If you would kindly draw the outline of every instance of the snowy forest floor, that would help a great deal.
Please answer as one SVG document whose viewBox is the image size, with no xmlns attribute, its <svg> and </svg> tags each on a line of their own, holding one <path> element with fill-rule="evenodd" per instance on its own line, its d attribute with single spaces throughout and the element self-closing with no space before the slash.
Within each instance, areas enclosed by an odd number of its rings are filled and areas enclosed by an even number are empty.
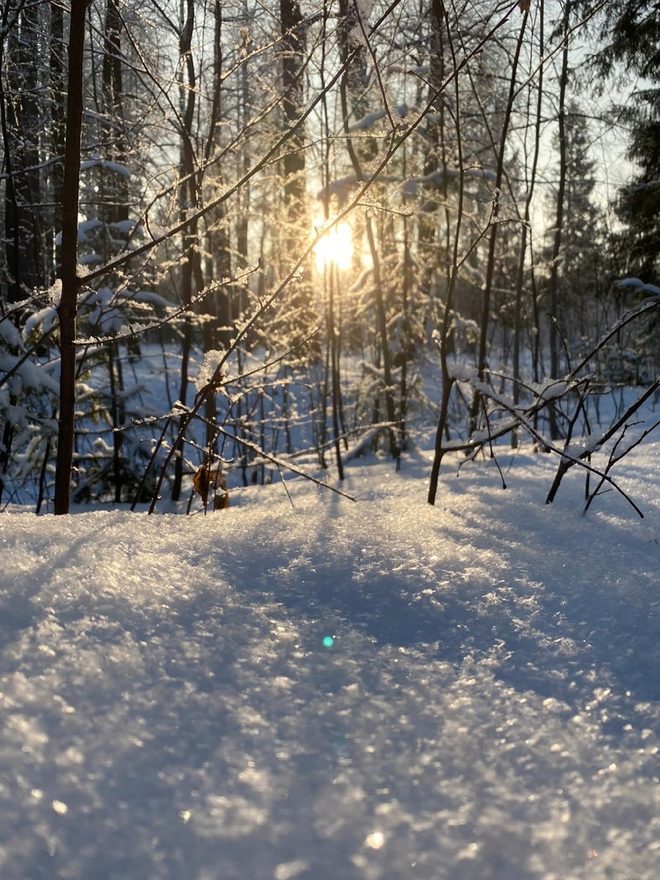
<svg viewBox="0 0 660 880">
<path fill-rule="evenodd" d="M 352 464 L 344 487 L 360 500 L 356 504 L 299 480 L 289 482 L 294 508 L 280 485 L 235 492 L 229 511 L 190 517 L 95 511 L 60 519 L 14 510 L 0 515 L 0 877 L 4 880 L 543 880 L 657 880 L 660 868 L 660 441 L 638 447 L 618 468 L 622 484 L 647 513 L 643 521 L 612 491 L 581 516 L 582 477 L 569 473 L 553 506 L 543 504 L 557 459 L 523 450 L 510 463 L 505 492 L 491 463 L 468 464 L 457 477 L 444 467 L 438 505 L 425 504 L 429 458 L 424 452 L 407 455 L 398 474 L 389 463 Z"/>
</svg>

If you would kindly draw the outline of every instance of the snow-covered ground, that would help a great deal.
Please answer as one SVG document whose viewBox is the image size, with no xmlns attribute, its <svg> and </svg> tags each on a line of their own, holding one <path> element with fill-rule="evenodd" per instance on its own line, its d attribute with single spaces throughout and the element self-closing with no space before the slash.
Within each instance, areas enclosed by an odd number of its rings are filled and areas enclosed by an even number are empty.
<svg viewBox="0 0 660 880">
<path fill-rule="evenodd" d="M 611 491 L 581 517 L 581 478 L 571 470 L 553 507 L 543 503 L 557 459 L 524 450 L 512 461 L 503 491 L 495 468 L 485 462 L 467 465 L 458 478 L 445 468 L 437 507 L 425 504 L 428 457 L 408 455 L 399 474 L 387 463 L 349 466 L 345 488 L 360 500 L 356 504 L 296 479 L 289 484 L 294 508 L 280 485 L 235 492 L 231 509 L 204 517 L 93 512 L 58 519 L 15 510 L 0 515 L 0 876 L 3 880 L 415 880 L 657 880 L 660 869 L 660 441 L 637 448 L 619 468 L 622 483 L 648 515 L 643 522 Z"/>
</svg>

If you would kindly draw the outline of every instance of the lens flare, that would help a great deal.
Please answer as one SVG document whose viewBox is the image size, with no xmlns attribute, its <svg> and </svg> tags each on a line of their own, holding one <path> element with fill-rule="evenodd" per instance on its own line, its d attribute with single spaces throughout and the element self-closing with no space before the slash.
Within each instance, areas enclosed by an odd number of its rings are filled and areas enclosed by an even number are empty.
<svg viewBox="0 0 660 880">
<path fill-rule="evenodd" d="M 326 231 L 314 248 L 317 269 L 322 272 L 324 268 L 334 265 L 341 270 L 349 269 L 352 263 L 353 253 L 352 231 L 350 225 L 344 222 L 340 222 Z"/>
</svg>

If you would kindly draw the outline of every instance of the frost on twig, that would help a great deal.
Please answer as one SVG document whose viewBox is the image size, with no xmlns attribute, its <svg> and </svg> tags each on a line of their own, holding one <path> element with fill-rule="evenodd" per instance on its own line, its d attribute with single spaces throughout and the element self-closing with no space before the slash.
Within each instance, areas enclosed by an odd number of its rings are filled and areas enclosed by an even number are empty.
<svg viewBox="0 0 660 880">
<path fill-rule="evenodd" d="M 657 422 L 645 428 L 635 441 L 624 443 L 626 433 L 631 429 L 630 421 L 646 402 L 660 391 L 660 378 L 649 384 L 614 422 L 610 427 L 599 433 L 591 433 L 586 415 L 586 402 L 592 377 L 586 376 L 583 372 L 596 356 L 626 325 L 660 306 L 660 295 L 637 279 L 624 279 L 621 284 L 636 291 L 640 290 L 647 295 L 645 300 L 628 311 L 605 333 L 597 343 L 564 378 L 547 380 L 541 384 L 523 385 L 532 400 L 524 405 L 495 390 L 487 382 L 471 374 L 449 376 L 451 382 L 456 388 L 461 381 L 472 387 L 477 399 L 490 402 L 493 411 L 484 410 L 487 416 L 485 428 L 473 431 L 467 439 L 444 441 L 437 445 L 434 467 L 438 468 L 445 453 L 460 451 L 472 460 L 488 445 L 492 447 L 493 442 L 521 427 L 545 451 L 559 455 L 559 464 L 545 502 L 552 504 L 564 475 L 576 464 L 587 472 L 587 510 L 605 482 L 623 496 L 642 518 L 642 511 L 612 478 L 610 473 L 614 465 L 632 450 L 657 426 Z M 541 412 L 567 402 L 570 404 L 566 435 L 562 446 L 543 436 L 538 427 L 538 417 Z M 591 456 L 613 440 L 614 446 L 604 471 L 591 466 Z M 573 433 L 581 415 L 585 424 L 586 436 L 573 440 Z M 593 473 L 599 481 L 595 490 L 590 495 L 588 475 Z M 498 410 L 506 415 L 497 419 L 490 418 Z"/>
</svg>

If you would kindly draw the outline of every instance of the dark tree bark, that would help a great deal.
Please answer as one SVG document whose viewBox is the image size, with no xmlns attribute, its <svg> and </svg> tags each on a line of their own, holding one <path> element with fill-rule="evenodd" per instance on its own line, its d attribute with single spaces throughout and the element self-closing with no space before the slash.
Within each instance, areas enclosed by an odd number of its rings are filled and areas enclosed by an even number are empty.
<svg viewBox="0 0 660 880">
<path fill-rule="evenodd" d="M 77 299 L 81 281 L 77 272 L 77 235 L 80 177 L 80 156 L 83 101 L 83 68 L 86 13 L 90 0 L 71 0 L 71 15 L 68 46 L 68 86 L 62 215 L 62 239 L 61 296 L 58 309 L 60 332 L 60 404 L 58 424 L 58 443 L 56 467 L 54 511 L 56 515 L 68 514 L 70 506 L 70 493 L 75 421 L 75 384 L 76 362 L 75 342 Z"/>
<path fill-rule="evenodd" d="M 560 283 L 559 263 L 562 246 L 567 170 L 566 122 L 565 117 L 567 84 L 568 80 L 568 64 L 569 30 L 572 0 L 567 0 L 564 8 L 563 27 L 564 43 L 562 55 L 562 65 L 559 84 L 558 115 L 559 179 L 557 192 L 555 225 L 551 260 L 550 291 L 550 374 L 553 379 L 559 379 L 559 346 L 558 321 L 560 316 L 559 287 Z M 550 406 L 549 413 L 551 439 L 558 437 L 558 428 L 554 407 Z"/>
<path fill-rule="evenodd" d="M 223 94 L 222 77 L 224 59 L 223 46 L 223 21 L 222 4 L 219 0 L 215 0 L 213 8 L 214 24 L 213 95 L 210 121 L 204 154 L 205 161 L 208 162 L 216 145 L 217 131 L 223 108 L 222 103 Z M 207 281 L 231 277 L 232 268 L 231 243 L 226 208 L 221 204 L 218 219 L 210 225 L 207 232 L 207 252 L 212 255 L 208 263 Z M 224 288 L 211 295 L 210 309 L 217 319 L 215 324 L 207 322 L 204 327 L 204 342 L 206 351 L 221 346 L 228 346 L 232 333 L 230 325 L 232 319 L 230 293 Z"/>
<path fill-rule="evenodd" d="M 513 401 L 518 404 L 520 392 L 520 360 L 522 332 L 523 297 L 526 257 L 528 246 L 528 233 L 531 222 L 531 206 L 536 183 L 541 138 L 544 79 L 544 67 L 540 65 L 538 76 L 537 99 L 535 121 L 535 136 L 533 156 L 522 221 L 520 251 L 517 271 L 514 316 L 513 363 Z M 543 58 L 544 46 L 544 0 L 540 0 L 538 12 L 539 28 L 539 57 Z M 538 323 L 535 323 L 536 332 L 534 336 L 533 359 L 535 370 L 534 378 L 537 382 L 537 369 L 539 341 Z M 518 446 L 519 434 L 517 429 L 512 432 L 512 444 L 514 448 Z M 533 312 L 536 313 L 536 309 L 533 303 Z"/>
<path fill-rule="evenodd" d="M 508 97 L 501 129 L 497 161 L 495 188 L 496 193 L 493 208 L 484 286 L 482 297 L 482 312 L 481 316 L 477 367 L 479 380 L 483 380 L 488 366 L 487 356 L 492 294 L 495 276 L 495 262 L 498 231 L 499 205 L 504 174 L 504 166 L 508 135 L 516 89 L 516 80 L 521 51 L 530 9 L 526 7 L 523 13 L 523 17 L 512 63 Z M 476 429 L 481 399 L 479 392 L 474 392 L 470 412 L 470 429 L 472 434 Z"/>
<path fill-rule="evenodd" d="M 104 28 L 104 47 L 102 67 L 102 81 L 105 116 L 103 123 L 104 138 L 107 144 L 108 157 L 123 164 L 127 164 L 128 152 L 124 128 L 124 101 L 122 47 L 122 20 L 117 0 L 107 0 Z M 125 423 L 124 384 L 120 344 L 113 341 L 108 344 L 108 368 L 110 388 L 110 409 L 112 425 L 114 502 L 121 502 L 124 465 L 122 450 L 124 435 L 120 429 Z M 107 224 L 122 222 L 129 219 L 129 185 L 127 175 L 103 172 L 105 200 L 102 209 L 102 219 Z M 106 260 L 115 254 L 105 253 Z"/>
<path fill-rule="evenodd" d="M 6 59 L 1 59 L 6 67 L 9 95 L 2 94 L 2 132 L 6 169 L 10 175 L 7 181 L 5 200 L 5 224 L 6 288 L 9 301 L 19 301 L 45 282 L 43 238 L 41 223 L 41 180 L 39 146 L 44 121 L 39 100 L 39 85 L 38 68 L 34 60 L 39 55 L 40 4 L 10 4 L 7 10 L 16 17 L 6 39 Z"/>
<path fill-rule="evenodd" d="M 305 68 L 308 61 L 305 50 L 305 31 L 299 0 L 280 0 L 280 24 L 282 40 L 281 63 L 282 101 L 283 121 L 286 129 L 294 129 L 284 148 L 282 159 L 283 189 L 285 222 L 281 241 L 282 253 L 286 259 L 302 251 L 309 237 L 310 223 L 306 190 L 306 158 L 305 154 L 306 130 L 304 124 L 294 128 L 302 112 L 305 95 Z M 309 274 L 306 270 L 302 279 L 293 286 L 287 297 L 285 320 L 290 329 L 290 336 L 295 339 L 305 338 L 314 322 L 311 312 L 312 291 L 307 280 Z"/>
<path fill-rule="evenodd" d="M 304 43 L 301 31 L 302 17 L 298 0 L 280 0 L 280 8 L 283 51 L 282 56 L 282 74 L 283 96 L 282 105 L 285 121 L 289 125 L 293 125 L 299 116 L 304 96 L 303 72 L 304 68 Z M 304 127 L 300 126 L 294 133 L 286 146 L 283 158 L 284 180 L 284 190 L 289 221 L 295 226 L 299 223 L 305 211 L 305 170 Z"/>
<path fill-rule="evenodd" d="M 185 87 L 182 81 L 181 90 L 183 109 L 182 122 L 180 171 L 182 179 L 180 213 L 182 221 L 190 210 L 194 211 L 199 205 L 198 177 L 195 171 L 196 165 L 192 134 L 196 103 L 196 86 L 197 80 L 192 51 L 192 41 L 195 12 L 194 0 L 186 0 L 185 17 L 180 35 L 179 48 L 180 58 L 185 70 Z M 199 250 L 196 246 L 198 222 L 195 218 L 183 233 L 183 263 L 181 273 L 181 298 L 183 305 L 189 306 L 193 299 L 195 282 L 199 290 L 203 285 L 201 278 L 201 264 Z M 183 328 L 182 353 L 179 399 L 185 406 L 188 393 L 190 358 L 192 346 L 192 335 L 191 316 L 187 311 Z M 180 499 L 183 476 L 183 437 L 180 437 L 175 464 L 171 498 L 174 502 Z"/>
<path fill-rule="evenodd" d="M 450 339 L 455 290 L 458 277 L 458 259 L 464 210 L 464 200 L 465 196 L 463 166 L 463 146 L 459 120 L 461 107 L 458 79 L 454 79 L 454 97 L 456 108 L 454 120 L 456 128 L 455 132 L 458 164 L 460 170 L 458 186 L 457 211 L 448 284 L 444 311 L 440 334 L 440 356 L 442 379 L 442 393 L 434 446 L 434 454 L 427 498 L 428 504 L 435 505 L 441 464 L 444 453 L 443 446 L 443 438 L 448 426 L 449 405 L 455 380 L 449 368 Z M 441 16 L 447 21 L 446 11 L 442 5 L 433 3 L 439 31 L 442 23 Z M 456 67 L 455 50 L 449 29 L 447 29 L 449 50 L 454 67 Z"/>
<path fill-rule="evenodd" d="M 54 244 L 55 239 L 53 233 L 61 232 L 62 224 L 63 177 L 63 160 L 65 149 L 66 107 L 66 76 L 63 8 L 57 0 L 50 0 L 50 57 L 49 61 L 50 89 L 50 146 L 52 157 L 52 163 L 49 174 L 49 187 L 53 202 L 51 238 L 47 244 L 53 264 L 49 281 L 53 281 L 59 273 L 61 259 L 60 247 Z"/>
<path fill-rule="evenodd" d="M 104 47 L 102 67 L 102 81 L 106 115 L 103 124 L 104 137 L 108 145 L 108 157 L 126 165 L 128 152 L 124 128 L 124 100 L 122 46 L 121 40 L 122 22 L 117 0 L 107 0 L 104 28 Z M 129 218 L 129 184 L 126 175 L 112 173 L 112 191 L 105 207 L 103 219 L 106 223 L 120 222 Z"/>
<path fill-rule="evenodd" d="M 451 217 L 448 205 L 448 183 L 447 174 L 448 160 L 446 94 L 439 94 L 446 75 L 446 53 L 448 49 L 445 44 L 449 42 L 445 19 L 446 15 L 444 4 L 438 0 L 432 0 L 429 11 L 429 23 L 431 28 L 428 97 L 435 96 L 433 121 L 426 124 L 423 174 L 427 175 L 439 169 L 444 173 L 439 195 L 429 192 L 419 217 L 418 228 L 418 238 L 423 268 L 422 277 L 423 288 L 429 295 L 429 306 L 433 309 L 438 304 L 434 303 L 432 277 L 436 269 L 445 269 L 445 298 L 449 287 L 451 240 Z M 439 229 L 438 205 L 444 205 L 442 221 L 444 236 Z"/>
</svg>

